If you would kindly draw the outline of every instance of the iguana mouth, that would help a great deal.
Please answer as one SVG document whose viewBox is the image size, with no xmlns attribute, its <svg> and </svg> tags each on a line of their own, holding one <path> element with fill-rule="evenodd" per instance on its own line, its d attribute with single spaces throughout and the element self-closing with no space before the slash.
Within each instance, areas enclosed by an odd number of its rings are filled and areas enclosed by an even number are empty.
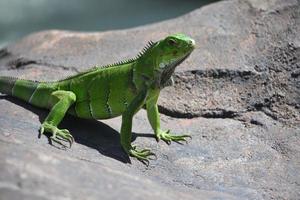
<svg viewBox="0 0 300 200">
<path fill-rule="evenodd" d="M 174 72 L 176 67 L 181 64 L 184 60 L 190 56 L 191 52 L 189 53 L 183 57 L 176 60 L 165 66 L 165 70 L 163 72 L 161 76 L 160 85 L 165 85 L 165 84 L 170 78 Z"/>
</svg>

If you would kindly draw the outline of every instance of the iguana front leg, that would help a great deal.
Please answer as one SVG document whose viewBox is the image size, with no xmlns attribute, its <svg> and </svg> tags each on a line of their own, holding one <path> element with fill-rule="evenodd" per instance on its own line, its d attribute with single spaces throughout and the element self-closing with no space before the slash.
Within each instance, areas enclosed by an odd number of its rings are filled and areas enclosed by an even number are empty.
<svg viewBox="0 0 300 200">
<path fill-rule="evenodd" d="M 165 131 L 161 130 L 160 125 L 160 117 L 158 109 L 157 102 L 159 94 L 159 90 L 154 90 L 149 92 L 149 97 L 146 103 L 146 107 L 148 119 L 155 133 L 155 135 L 158 142 L 161 139 L 167 143 L 168 144 L 170 144 L 172 140 L 173 141 L 178 142 L 182 141 L 186 141 L 186 138 L 191 138 L 191 136 L 187 135 L 174 135 L 170 133 L 170 130 Z"/>
<path fill-rule="evenodd" d="M 132 131 L 132 120 L 134 115 L 142 106 L 144 104 L 147 93 L 147 90 L 145 89 L 136 97 L 134 99 L 129 105 L 125 112 L 124 112 L 122 116 L 121 135 L 121 144 L 124 150 L 131 156 L 135 157 L 140 160 L 144 162 L 149 162 L 148 159 L 151 156 L 156 155 L 153 153 L 148 149 L 139 149 L 135 146 L 131 145 Z"/>
<path fill-rule="evenodd" d="M 67 129 L 58 129 L 57 127 L 65 115 L 70 106 L 76 101 L 76 97 L 74 93 L 69 91 L 57 90 L 59 91 L 54 91 L 51 95 L 52 101 L 56 102 L 45 120 L 42 124 L 40 130 L 40 134 L 42 134 L 45 132 L 49 132 L 53 134 L 50 137 L 51 142 L 55 142 L 65 147 L 65 146 L 62 142 L 62 141 L 69 142 L 71 148 L 71 146 L 74 140 L 72 135 L 71 135 Z"/>
</svg>

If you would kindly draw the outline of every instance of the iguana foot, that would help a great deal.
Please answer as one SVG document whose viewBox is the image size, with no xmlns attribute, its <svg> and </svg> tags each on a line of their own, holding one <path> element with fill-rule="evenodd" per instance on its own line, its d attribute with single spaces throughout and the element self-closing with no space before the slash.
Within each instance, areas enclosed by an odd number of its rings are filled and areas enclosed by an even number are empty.
<svg viewBox="0 0 300 200">
<path fill-rule="evenodd" d="M 73 142 L 74 142 L 74 138 L 73 137 L 67 129 L 59 129 L 55 126 L 50 124 L 51 123 L 45 122 L 41 125 L 40 131 L 40 135 L 46 132 L 52 133 L 52 137 L 51 135 L 50 138 L 51 145 L 53 141 L 54 142 L 60 145 L 65 148 L 66 147 L 68 147 L 62 142 L 68 142 L 69 144 L 70 149 Z"/>
<path fill-rule="evenodd" d="M 171 144 L 172 141 L 177 142 L 179 142 L 177 143 L 184 141 L 182 142 L 187 142 L 186 138 L 191 138 L 191 136 L 189 135 L 174 135 L 170 134 L 170 130 L 164 131 L 161 130 L 155 135 L 158 142 L 161 139 L 168 144 Z"/>
<path fill-rule="evenodd" d="M 136 146 L 132 146 L 130 150 L 129 151 L 129 155 L 136 158 L 148 166 L 149 164 L 149 160 L 150 158 L 151 160 L 153 155 L 156 159 L 156 155 L 152 152 L 151 151 L 150 149 L 142 149 L 138 150 Z"/>
</svg>

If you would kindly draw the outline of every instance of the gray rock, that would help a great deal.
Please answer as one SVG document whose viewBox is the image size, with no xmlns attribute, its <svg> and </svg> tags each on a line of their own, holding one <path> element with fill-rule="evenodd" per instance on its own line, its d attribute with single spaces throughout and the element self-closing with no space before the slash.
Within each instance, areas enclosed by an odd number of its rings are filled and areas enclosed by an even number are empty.
<svg viewBox="0 0 300 200">
<path fill-rule="evenodd" d="M 61 126 L 69 129 L 74 136 L 76 142 L 71 149 L 64 150 L 50 146 L 46 137 L 38 138 L 38 128 L 48 112 L 33 107 L 13 98 L 2 96 L 0 100 L 0 199 L 176 199 L 298 199 L 300 195 L 300 84 L 299 80 L 300 58 L 300 16 L 299 1 L 288 0 L 284 1 L 276 0 L 263 1 L 251 0 L 241 1 L 234 0 L 219 2 L 199 9 L 181 17 L 159 23 L 126 30 L 91 33 L 83 33 L 53 30 L 36 33 L 22 39 L 0 51 L 0 74 L 40 80 L 60 79 L 94 65 L 102 65 L 134 57 L 149 40 L 157 40 L 175 32 L 183 32 L 195 38 L 197 47 L 191 56 L 179 67 L 174 76 L 175 85 L 162 91 L 159 104 L 162 114 L 162 126 L 176 133 L 190 133 L 193 138 L 187 145 L 156 143 L 144 111 L 139 112 L 134 120 L 134 143 L 142 147 L 150 148 L 159 156 L 147 167 L 134 159 L 128 165 L 129 159 L 122 150 L 119 141 L 120 118 L 101 121 L 90 121 L 66 117 Z"/>
</svg>

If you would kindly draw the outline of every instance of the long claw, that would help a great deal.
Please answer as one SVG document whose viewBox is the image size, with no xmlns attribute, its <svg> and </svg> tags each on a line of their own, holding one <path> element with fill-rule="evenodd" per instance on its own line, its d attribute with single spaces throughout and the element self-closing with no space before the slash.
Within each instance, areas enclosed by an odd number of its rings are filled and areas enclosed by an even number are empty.
<svg viewBox="0 0 300 200">
<path fill-rule="evenodd" d="M 149 160 L 157 160 L 157 158 L 156 154 L 152 153 L 153 154 L 149 155 Z M 154 158 L 151 157 L 152 155 L 153 157 Z"/>
<path fill-rule="evenodd" d="M 69 141 L 70 148 L 71 148 L 73 141 L 74 143 L 74 139 L 73 136 L 69 133 L 70 132 L 65 129 L 63 129 L 67 131 L 66 132 L 64 131 L 65 132 L 65 136 L 64 140 L 65 138 L 68 143 Z"/>
<path fill-rule="evenodd" d="M 51 141 L 53 141 L 57 143 L 65 148 L 67 147 L 67 146 L 63 144 L 60 140 L 55 137 L 51 137 L 53 136 L 49 137 L 51 138 Z M 53 144 L 52 143 L 52 145 L 53 145 Z"/>
<path fill-rule="evenodd" d="M 67 135 L 65 138 L 59 135 L 57 136 L 56 137 L 56 138 L 68 143 L 69 143 L 69 147 L 70 149 L 72 145 L 72 141 L 71 137 L 67 137 Z M 65 147 L 67 146 L 65 145 L 64 145 Z"/>
<path fill-rule="evenodd" d="M 139 160 L 145 165 L 148 167 L 150 163 L 150 162 L 151 161 L 147 160 L 142 159 L 142 160 L 138 158 L 138 160 Z"/>
<path fill-rule="evenodd" d="M 65 138 L 60 135 L 56 135 L 55 138 L 61 140 L 65 142 L 69 142 L 69 140 L 66 136 Z"/>
</svg>

